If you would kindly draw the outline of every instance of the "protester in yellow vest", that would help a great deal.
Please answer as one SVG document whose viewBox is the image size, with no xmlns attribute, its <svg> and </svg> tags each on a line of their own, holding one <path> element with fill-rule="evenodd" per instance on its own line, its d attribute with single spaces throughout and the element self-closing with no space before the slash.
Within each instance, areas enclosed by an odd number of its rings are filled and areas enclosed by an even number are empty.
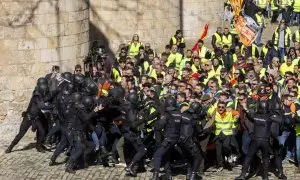
<svg viewBox="0 0 300 180">
<path fill-rule="evenodd" d="M 279 1 L 277 0 L 270 0 L 270 3 L 271 9 L 273 13 L 272 20 L 271 18 L 271 23 L 276 23 L 277 21 L 277 17 L 278 19 L 280 4 L 279 6 Z"/>
<path fill-rule="evenodd" d="M 224 102 L 219 101 L 215 115 L 214 120 L 215 130 L 216 140 L 215 139 L 216 146 L 216 153 L 217 163 L 218 167 L 222 170 L 224 164 L 223 163 L 223 149 L 227 149 L 228 151 L 232 151 L 238 153 L 239 149 L 238 146 L 235 142 L 233 134 L 237 127 L 236 124 L 239 114 L 237 111 L 233 110 L 227 112 L 226 109 L 226 103 Z"/>
<path fill-rule="evenodd" d="M 259 25 L 260 29 L 258 32 L 257 36 L 255 40 L 255 44 L 259 46 L 260 46 L 263 44 L 261 43 L 263 30 L 265 28 L 264 17 L 262 11 L 262 10 L 263 9 L 259 8 L 257 13 L 255 14 L 254 19 L 258 25 Z"/>
<path fill-rule="evenodd" d="M 284 76 L 287 71 L 294 72 L 294 64 L 293 66 L 291 58 L 288 57 L 286 60 L 286 62 L 282 64 L 281 65 L 279 69 L 280 74 L 283 76 Z"/>
<path fill-rule="evenodd" d="M 175 66 L 178 71 L 180 69 L 180 65 L 182 60 L 182 54 L 178 53 L 178 50 L 177 45 L 173 45 L 172 47 L 172 51 L 168 58 L 166 63 L 164 64 L 168 67 L 172 65 L 175 65 L 174 68 Z"/>
<path fill-rule="evenodd" d="M 129 55 L 130 57 L 134 57 L 134 56 L 138 55 L 139 51 L 139 48 L 143 45 L 142 42 L 139 41 L 139 37 L 138 34 L 134 34 L 134 35 L 131 42 L 128 43 Z"/>
<path fill-rule="evenodd" d="M 177 48 L 179 49 L 177 49 L 179 53 L 183 54 L 185 46 L 186 46 L 185 43 L 185 42 L 182 31 L 181 30 L 177 30 L 175 35 L 170 39 L 170 43 L 171 47 L 173 45 L 177 45 Z"/>
<path fill-rule="evenodd" d="M 222 32 L 222 28 L 220 27 L 218 27 L 216 33 L 213 34 L 212 39 L 212 43 L 211 41 L 212 47 L 216 50 L 218 48 L 222 48 L 223 45 L 222 40 L 222 34 L 223 36 Z"/>
<path fill-rule="evenodd" d="M 224 32 L 222 36 L 222 44 L 223 46 L 226 45 L 230 48 L 228 49 L 233 49 L 235 47 L 234 40 L 233 36 L 229 33 L 229 29 L 226 27 L 225 29 L 224 27 Z"/>
<path fill-rule="evenodd" d="M 247 50 L 248 52 L 249 50 L 248 54 L 252 56 L 251 57 L 255 58 L 259 58 L 260 54 L 259 53 L 258 47 L 254 44 L 253 44 L 249 47 L 245 47 L 243 44 L 241 47 L 241 51 L 242 53 L 245 52 L 246 48 Z"/>
<path fill-rule="evenodd" d="M 300 30 L 299 32 L 300 27 L 299 25 L 299 27 L 294 33 L 292 39 L 294 43 L 298 43 L 299 45 L 300 41 Z"/>
<path fill-rule="evenodd" d="M 204 41 L 203 40 L 199 40 L 198 44 L 199 50 L 198 49 L 198 54 L 200 58 L 205 58 L 206 53 L 208 52 L 208 48 L 206 46 L 205 48 Z"/>
<path fill-rule="evenodd" d="M 263 9 L 266 9 L 268 4 L 268 0 L 257 0 L 256 4 L 259 8 Z"/>
</svg>

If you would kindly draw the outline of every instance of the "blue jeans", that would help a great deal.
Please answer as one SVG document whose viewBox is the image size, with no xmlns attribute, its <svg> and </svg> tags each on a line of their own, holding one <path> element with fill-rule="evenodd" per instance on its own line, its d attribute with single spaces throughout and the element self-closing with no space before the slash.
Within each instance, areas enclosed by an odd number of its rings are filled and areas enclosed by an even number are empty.
<svg viewBox="0 0 300 180">
<path fill-rule="evenodd" d="M 296 159 L 297 157 L 298 167 L 300 164 L 300 136 L 296 136 L 296 157 L 297 155 Z"/>
<path fill-rule="evenodd" d="M 293 12 L 290 24 L 293 25 L 294 23 L 294 19 L 297 18 L 298 27 L 300 24 L 300 13 L 298 12 Z"/>
<path fill-rule="evenodd" d="M 258 45 L 262 44 L 261 43 L 262 36 L 263 30 L 263 28 L 261 28 L 258 32 L 257 36 L 255 40 L 255 44 Z"/>
<path fill-rule="evenodd" d="M 246 130 L 243 131 L 242 140 L 242 151 L 245 155 L 248 154 L 250 144 L 251 140 L 251 138 L 248 131 Z"/>
<path fill-rule="evenodd" d="M 288 139 L 291 134 L 291 131 L 284 130 L 286 131 L 283 131 L 281 136 L 278 137 L 280 147 L 281 146 L 285 146 L 285 142 L 286 143 Z M 288 148 L 286 156 L 286 158 L 291 158 L 293 157 L 292 146 L 293 143 L 288 141 L 288 145 L 287 143 Z"/>
<path fill-rule="evenodd" d="M 283 63 L 284 62 L 285 52 L 285 48 L 278 48 L 278 51 L 280 59 L 280 63 Z"/>
</svg>

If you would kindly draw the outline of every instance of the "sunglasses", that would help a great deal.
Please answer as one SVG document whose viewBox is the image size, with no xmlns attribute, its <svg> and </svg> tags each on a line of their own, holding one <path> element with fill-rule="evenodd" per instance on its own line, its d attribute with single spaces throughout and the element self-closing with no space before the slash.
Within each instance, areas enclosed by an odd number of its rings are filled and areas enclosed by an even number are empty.
<svg viewBox="0 0 300 180">
<path fill-rule="evenodd" d="M 225 109 L 225 106 L 218 106 L 219 109 Z"/>
<path fill-rule="evenodd" d="M 243 101 L 245 99 L 238 99 L 238 101 Z"/>
<path fill-rule="evenodd" d="M 78 69 L 74 71 L 78 72 L 81 72 L 83 70 Z"/>
<path fill-rule="evenodd" d="M 209 64 L 205 64 L 205 66 L 209 66 Z"/>
</svg>

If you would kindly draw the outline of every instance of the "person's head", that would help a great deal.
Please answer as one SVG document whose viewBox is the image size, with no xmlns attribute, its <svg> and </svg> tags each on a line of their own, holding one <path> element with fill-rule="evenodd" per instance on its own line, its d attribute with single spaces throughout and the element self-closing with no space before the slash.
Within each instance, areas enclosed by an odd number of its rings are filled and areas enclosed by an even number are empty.
<svg viewBox="0 0 300 180">
<path fill-rule="evenodd" d="M 52 67 L 52 73 L 59 73 L 60 71 L 60 67 L 55 65 Z"/>
<path fill-rule="evenodd" d="M 204 65 L 204 70 L 208 72 L 212 69 L 212 62 L 209 60 L 205 62 Z"/>
<path fill-rule="evenodd" d="M 279 26 L 280 30 L 283 30 L 285 27 L 285 20 L 282 19 L 280 22 Z"/>
<path fill-rule="evenodd" d="M 186 99 L 186 94 L 184 92 L 180 92 L 178 93 L 176 98 L 178 103 L 183 103 Z"/>
<path fill-rule="evenodd" d="M 239 93 L 238 96 L 238 103 L 242 104 L 247 102 L 247 95 L 244 93 Z"/>
<path fill-rule="evenodd" d="M 184 92 L 186 88 L 186 83 L 182 81 L 181 82 L 180 81 L 178 85 L 179 87 L 179 92 Z"/>
<path fill-rule="evenodd" d="M 126 64 L 126 68 L 129 69 L 133 69 L 134 65 L 134 63 L 130 61 L 131 62 L 127 62 Z"/>
<path fill-rule="evenodd" d="M 145 54 L 145 50 L 144 46 L 140 46 L 139 49 L 139 54 L 142 54 L 140 55 Z"/>
<path fill-rule="evenodd" d="M 119 63 L 119 65 L 120 69 L 124 69 L 126 65 L 126 59 L 120 58 Z"/>
<path fill-rule="evenodd" d="M 169 67 L 168 70 L 168 74 L 169 74 L 173 77 L 175 73 L 175 68 L 171 67 Z"/>
<path fill-rule="evenodd" d="M 195 93 L 200 95 L 200 93 L 201 95 L 203 91 L 205 86 L 204 85 L 203 83 L 198 83 L 195 87 L 194 91 Z"/>
<path fill-rule="evenodd" d="M 139 42 L 139 38 L 138 34 L 134 34 L 132 40 L 132 41 L 136 41 Z"/>
<path fill-rule="evenodd" d="M 92 75 L 95 76 L 97 75 L 98 71 L 97 67 L 95 66 L 93 66 L 92 69 Z"/>
<path fill-rule="evenodd" d="M 286 81 L 287 87 L 289 89 L 293 88 L 296 84 L 295 79 L 291 78 Z"/>
<path fill-rule="evenodd" d="M 238 79 L 238 78 L 240 75 L 241 71 L 238 69 L 237 68 L 234 72 L 234 78 L 237 79 Z"/>
<path fill-rule="evenodd" d="M 189 100 L 191 98 L 192 94 L 192 90 L 189 88 L 184 91 L 186 96 L 186 99 Z"/>
<path fill-rule="evenodd" d="M 151 46 L 150 47 L 150 43 L 146 43 L 145 45 L 145 49 L 146 51 L 150 50 Z"/>
<path fill-rule="evenodd" d="M 140 84 L 142 84 L 142 85 L 147 82 L 147 75 L 142 75 L 140 78 Z"/>
<path fill-rule="evenodd" d="M 157 74 L 157 83 L 163 84 L 164 80 L 164 76 L 161 74 Z"/>
<path fill-rule="evenodd" d="M 191 72 L 191 70 L 187 68 L 183 68 L 182 71 L 182 77 L 184 78 L 188 78 Z"/>
<path fill-rule="evenodd" d="M 213 66 L 216 67 L 220 65 L 219 59 L 218 58 L 214 58 L 213 61 Z"/>
<path fill-rule="evenodd" d="M 165 46 L 165 53 L 168 54 L 169 54 L 172 48 L 172 46 L 168 44 L 168 45 Z"/>
<path fill-rule="evenodd" d="M 229 49 L 228 45 L 224 45 L 223 48 L 223 53 L 226 54 L 227 53 Z"/>
<path fill-rule="evenodd" d="M 76 65 L 75 66 L 75 74 L 81 74 L 82 70 L 81 66 L 82 65 L 78 64 Z"/>
<path fill-rule="evenodd" d="M 224 102 L 219 101 L 217 106 L 217 110 L 219 114 L 221 114 L 225 113 L 226 109 L 226 103 Z"/>
<path fill-rule="evenodd" d="M 220 76 L 221 78 L 225 78 L 227 74 L 226 68 L 221 68 L 220 72 Z"/>
<path fill-rule="evenodd" d="M 239 46 L 235 46 L 235 54 L 240 54 L 241 51 Z"/>
<path fill-rule="evenodd" d="M 259 7 L 257 13 L 260 15 L 262 15 L 262 9 L 260 8 Z"/>
<path fill-rule="evenodd" d="M 224 34 L 228 34 L 229 33 L 229 29 L 230 28 L 226 27 L 224 29 Z"/>
<path fill-rule="evenodd" d="M 286 83 L 289 79 L 293 78 L 293 73 L 291 71 L 287 71 L 286 73 L 285 71 L 285 76 L 284 76 Z"/>
<path fill-rule="evenodd" d="M 192 54 L 192 50 L 188 49 L 186 52 L 185 56 L 188 58 L 191 58 Z"/>
<path fill-rule="evenodd" d="M 291 106 L 291 105 L 293 102 L 293 97 L 292 97 L 288 94 L 286 95 L 284 95 L 283 98 L 283 102 L 285 106 Z"/>
<path fill-rule="evenodd" d="M 154 52 L 152 51 L 151 50 L 148 54 L 148 58 L 151 63 L 154 59 Z"/>
<path fill-rule="evenodd" d="M 217 33 L 221 34 L 222 32 L 222 28 L 220 27 L 217 28 Z"/>
<path fill-rule="evenodd" d="M 295 47 L 290 47 L 288 53 L 289 56 L 293 56 L 296 55 L 296 51 Z"/>
<path fill-rule="evenodd" d="M 277 67 L 281 66 L 280 65 L 280 62 L 278 57 L 273 57 L 272 62 L 272 66 Z"/>
<path fill-rule="evenodd" d="M 202 47 L 204 43 L 203 40 L 199 40 L 198 43 L 199 48 L 201 48 Z"/>
<path fill-rule="evenodd" d="M 175 35 L 179 38 L 182 38 L 183 36 L 183 34 L 181 30 L 177 30 Z"/>
<path fill-rule="evenodd" d="M 149 91 L 150 87 L 151 89 L 151 84 L 147 82 L 143 84 L 143 93 L 146 95 L 148 95 Z"/>
<path fill-rule="evenodd" d="M 255 79 L 251 81 L 250 84 L 252 90 L 256 90 L 258 87 L 259 83 L 257 79 Z"/>
<path fill-rule="evenodd" d="M 209 86 L 210 90 L 211 93 L 215 93 L 216 92 L 218 88 L 218 84 L 216 82 L 212 82 L 212 84 L 211 82 Z"/>
<path fill-rule="evenodd" d="M 174 54 L 176 54 L 178 50 L 178 49 L 177 45 L 172 45 L 172 50 L 170 51 Z"/>
<path fill-rule="evenodd" d="M 219 97 L 219 101 L 223 102 L 227 102 L 225 101 L 229 98 L 229 94 L 225 93 L 225 92 L 221 93 L 220 93 Z"/>
<path fill-rule="evenodd" d="M 289 56 L 286 60 L 286 64 L 289 66 L 292 65 L 292 60 Z"/>
<path fill-rule="evenodd" d="M 199 57 L 195 57 L 193 60 L 194 65 L 197 67 L 200 65 L 200 58 Z"/>
<path fill-rule="evenodd" d="M 164 84 L 168 84 L 171 83 L 173 76 L 170 74 L 166 74 L 164 78 Z"/>
</svg>

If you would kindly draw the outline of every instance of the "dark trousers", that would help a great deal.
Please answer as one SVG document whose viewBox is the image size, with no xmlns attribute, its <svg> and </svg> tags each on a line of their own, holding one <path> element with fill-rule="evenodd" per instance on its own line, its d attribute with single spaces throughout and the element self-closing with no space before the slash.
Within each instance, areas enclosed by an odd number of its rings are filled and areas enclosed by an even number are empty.
<svg viewBox="0 0 300 180">
<path fill-rule="evenodd" d="M 18 143 L 26 133 L 28 130 L 33 124 L 34 123 L 34 128 L 37 130 L 37 146 L 41 146 L 43 141 L 45 137 L 45 132 L 44 128 L 42 124 L 39 120 L 37 120 L 34 122 L 30 118 L 27 114 L 23 119 L 22 124 L 21 122 L 20 128 L 18 133 L 12 142 L 10 146 L 12 149 L 15 145 L 19 144 Z"/>
<path fill-rule="evenodd" d="M 124 140 L 131 144 L 135 150 L 136 152 L 133 157 L 131 161 L 131 163 L 136 163 L 140 161 L 144 156 L 146 153 L 146 149 L 140 137 L 136 133 L 132 132 L 127 132 L 125 133 L 124 134 Z"/>
<path fill-rule="evenodd" d="M 186 153 L 187 151 L 187 156 L 188 160 L 190 165 L 191 163 L 191 170 L 195 172 L 196 171 L 198 171 L 201 162 L 203 158 L 202 154 L 199 148 L 196 144 L 191 137 L 187 138 L 180 138 L 179 145 Z"/>
<path fill-rule="evenodd" d="M 229 136 L 223 135 L 222 134 L 217 137 L 215 142 L 216 146 L 216 157 L 218 166 L 223 166 L 223 155 L 226 154 L 231 154 L 231 144 L 230 146 L 231 140 L 231 136 L 227 135 Z"/>
<path fill-rule="evenodd" d="M 71 133 L 72 139 L 73 140 L 71 144 L 72 144 L 71 152 L 70 154 L 70 158 L 71 162 L 75 162 L 80 159 L 79 158 L 83 156 L 85 151 L 85 143 L 84 145 L 85 140 L 83 132 L 78 130 L 73 130 L 68 133 Z"/>
<path fill-rule="evenodd" d="M 62 126 L 60 127 L 61 133 L 61 137 L 60 141 L 55 150 L 52 157 L 52 160 L 55 160 L 60 154 L 64 152 L 64 149 L 71 145 L 71 137 L 67 137 L 71 135 L 69 131 L 71 131 L 66 128 L 67 127 Z"/>
<path fill-rule="evenodd" d="M 264 141 L 253 139 L 251 142 L 249 151 L 246 157 L 243 168 L 242 173 L 246 174 L 247 171 L 249 167 L 251 162 L 255 155 L 258 151 L 259 150 L 261 150 L 262 154 L 263 168 L 263 178 L 268 176 L 268 172 L 269 158 L 269 143 L 268 141 Z"/>
<path fill-rule="evenodd" d="M 208 143 L 210 138 L 210 134 L 208 135 L 206 135 L 200 138 L 200 146 L 203 153 L 203 158 L 200 165 L 200 172 L 204 172 L 205 166 L 205 160 L 207 148 Z"/>
<path fill-rule="evenodd" d="M 168 151 L 169 153 L 170 149 L 174 147 L 174 146 L 177 142 L 177 140 L 172 140 L 167 138 L 163 140 L 163 141 L 159 147 L 154 154 L 153 159 L 153 167 L 155 171 L 159 172 L 159 171 L 163 158 L 165 158 L 165 169 L 166 173 L 171 173 L 170 164 L 170 157 Z M 166 155 L 168 156 L 165 156 Z"/>
<path fill-rule="evenodd" d="M 276 23 L 277 21 L 277 19 L 279 15 L 279 10 L 274 10 L 273 13 L 273 15 L 271 19 L 271 23 Z"/>
</svg>

